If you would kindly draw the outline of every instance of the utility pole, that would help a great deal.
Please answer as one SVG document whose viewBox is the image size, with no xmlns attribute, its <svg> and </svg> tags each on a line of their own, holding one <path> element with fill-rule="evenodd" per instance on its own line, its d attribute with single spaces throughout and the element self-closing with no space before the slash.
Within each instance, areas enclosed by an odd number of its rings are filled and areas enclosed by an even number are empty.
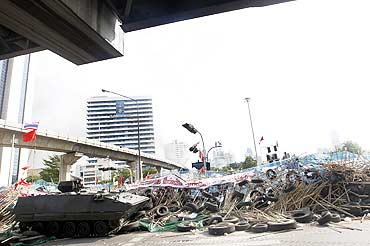
<svg viewBox="0 0 370 246">
<path fill-rule="evenodd" d="M 245 97 L 245 101 L 247 102 L 249 114 L 251 127 L 253 139 L 255 151 L 256 159 L 257 165 L 258 163 L 258 157 L 257 150 L 256 146 L 255 137 L 253 126 L 251 114 L 249 102 L 250 100 L 251 99 L 247 97 L 246 99 Z"/>
</svg>

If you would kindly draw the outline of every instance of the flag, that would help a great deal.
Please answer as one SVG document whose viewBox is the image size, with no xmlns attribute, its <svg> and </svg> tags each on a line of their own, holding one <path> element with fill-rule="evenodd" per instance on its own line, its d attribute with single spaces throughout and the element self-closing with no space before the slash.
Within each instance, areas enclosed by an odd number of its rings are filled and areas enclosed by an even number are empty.
<svg viewBox="0 0 370 246">
<path fill-rule="evenodd" d="M 203 153 L 201 152 L 203 151 L 199 151 L 199 157 L 202 162 L 204 161 L 204 157 L 205 158 Z"/>
<path fill-rule="evenodd" d="M 261 143 L 264 139 L 264 137 L 262 136 L 259 142 L 260 145 Z"/>
<path fill-rule="evenodd" d="M 23 127 L 24 130 L 37 130 L 38 128 L 39 122 L 33 122 L 31 123 L 25 123 Z"/>
<path fill-rule="evenodd" d="M 26 170 L 30 168 L 32 166 L 25 166 L 21 168 L 21 169 L 25 171 Z"/>
<path fill-rule="evenodd" d="M 36 129 L 34 129 L 28 132 L 23 134 L 23 142 L 27 142 L 36 140 Z"/>
</svg>

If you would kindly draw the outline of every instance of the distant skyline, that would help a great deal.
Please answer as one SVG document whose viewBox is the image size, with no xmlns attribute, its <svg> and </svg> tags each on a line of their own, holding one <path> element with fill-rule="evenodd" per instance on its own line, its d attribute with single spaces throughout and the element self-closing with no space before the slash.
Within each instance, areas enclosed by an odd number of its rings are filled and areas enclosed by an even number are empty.
<svg viewBox="0 0 370 246">
<path fill-rule="evenodd" d="M 163 146 L 176 139 L 190 144 L 200 140 L 199 136 L 191 134 L 181 126 L 185 122 L 193 124 L 203 135 L 208 150 L 216 141 L 222 142 L 224 150 L 234 154 L 236 161 L 242 161 L 249 147 L 254 150 L 247 107 L 243 99 L 249 97 L 257 144 L 262 135 L 266 141 L 278 141 L 282 151 L 298 154 L 315 152 L 318 148 L 330 148 L 332 144 L 332 131 L 338 132 L 341 141 L 353 140 L 369 151 L 370 141 L 368 130 L 370 120 L 367 114 L 370 99 L 368 95 L 370 72 L 368 68 L 370 53 L 370 37 L 368 31 L 370 2 L 366 0 L 357 0 L 354 5 L 342 0 L 301 0 L 262 8 L 250 8 L 162 26 L 125 34 L 125 57 L 80 66 L 76 66 L 48 51 L 36 53 L 31 56 L 32 77 L 36 84 L 33 109 L 34 119 L 40 121 L 40 127 L 73 136 L 85 136 L 85 122 L 86 98 L 103 95 L 102 88 L 130 96 L 150 95 L 153 99 L 155 137 L 159 156 L 164 157 Z"/>
</svg>

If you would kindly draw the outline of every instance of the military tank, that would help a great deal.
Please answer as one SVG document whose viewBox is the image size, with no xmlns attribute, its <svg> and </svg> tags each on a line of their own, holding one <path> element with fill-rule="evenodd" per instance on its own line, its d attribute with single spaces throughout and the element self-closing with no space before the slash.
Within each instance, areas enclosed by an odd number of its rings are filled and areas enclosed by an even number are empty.
<svg viewBox="0 0 370 246">
<path fill-rule="evenodd" d="M 149 198 L 125 192 L 109 193 L 79 193 L 76 184 L 71 183 L 70 188 L 65 189 L 69 185 L 59 185 L 59 189 L 65 191 L 73 190 L 73 192 L 68 192 L 57 194 L 23 197 L 19 198 L 13 211 L 18 222 L 21 230 L 31 229 L 47 235 L 51 235 L 59 237 L 80 237 L 103 236 L 114 233 L 120 230 L 125 219 L 141 209 L 147 202 Z"/>
</svg>

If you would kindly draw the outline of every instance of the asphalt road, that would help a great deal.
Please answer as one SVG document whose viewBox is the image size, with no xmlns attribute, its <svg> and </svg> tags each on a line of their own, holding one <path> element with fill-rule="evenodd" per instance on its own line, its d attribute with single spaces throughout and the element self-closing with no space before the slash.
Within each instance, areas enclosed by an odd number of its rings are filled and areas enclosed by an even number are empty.
<svg viewBox="0 0 370 246">
<path fill-rule="evenodd" d="M 77 245 L 81 246 L 88 245 L 101 245 L 114 246 L 118 245 L 131 246 L 153 246 L 157 245 L 172 246 L 195 246 L 199 245 L 220 246 L 228 245 L 237 246 L 262 246 L 267 245 L 302 246 L 325 246 L 329 245 L 354 246 L 370 246 L 370 220 L 363 223 L 359 221 L 343 222 L 329 226 L 321 227 L 314 224 L 308 225 L 300 225 L 298 229 L 293 231 L 256 234 L 249 232 L 237 232 L 224 236 L 210 236 L 207 231 L 199 231 L 192 233 L 166 232 L 157 233 L 141 232 L 137 232 L 126 234 L 112 236 L 103 238 L 67 239 L 62 239 L 49 242 L 43 245 Z M 342 227 L 349 227 L 353 229 L 345 229 Z"/>
</svg>

